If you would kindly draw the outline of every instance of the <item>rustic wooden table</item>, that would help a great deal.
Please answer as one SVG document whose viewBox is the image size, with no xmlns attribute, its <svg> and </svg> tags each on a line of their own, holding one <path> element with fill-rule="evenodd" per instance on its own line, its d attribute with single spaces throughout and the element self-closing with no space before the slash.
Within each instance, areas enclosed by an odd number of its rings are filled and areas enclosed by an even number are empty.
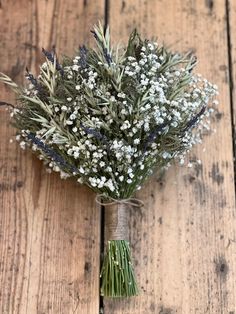
<svg viewBox="0 0 236 314">
<path fill-rule="evenodd" d="M 46 173 L 41 163 L 28 152 L 21 151 L 17 144 L 8 142 L 14 135 L 14 130 L 9 124 L 9 113 L 0 108 L 0 310 L 2 314 L 14 313 L 27 314 L 67 313 L 90 314 L 127 314 L 146 313 L 169 314 L 178 313 L 189 314 L 193 313 L 236 314 L 236 231 L 233 140 L 235 112 L 234 102 L 236 95 L 232 85 L 236 78 L 236 2 L 232 0 L 113 0 L 86 0 L 24 0 L 14 1 L 0 0 L 0 71 L 7 73 L 19 83 L 23 83 L 23 75 L 26 65 L 35 73 L 41 58 L 41 47 L 49 48 L 55 45 L 60 53 L 72 54 L 79 44 L 93 42 L 89 30 L 100 19 L 110 24 L 113 41 L 125 41 L 135 25 L 144 36 L 156 36 L 170 47 L 183 51 L 190 49 L 195 51 L 199 59 L 198 71 L 219 86 L 220 94 L 219 110 L 213 123 L 216 132 L 204 138 L 204 143 L 196 148 L 189 157 L 193 164 L 193 168 L 181 168 L 173 166 L 161 179 L 155 176 L 149 181 L 138 195 L 145 203 L 145 209 L 130 212 L 130 240 L 133 250 L 135 268 L 141 292 L 140 296 L 126 300 L 107 300 L 99 297 L 99 273 L 103 236 L 103 216 L 100 208 L 95 202 L 93 192 L 70 181 L 61 181 L 57 175 Z M 13 95 L 1 85 L 0 99 L 14 103 Z"/>
</svg>

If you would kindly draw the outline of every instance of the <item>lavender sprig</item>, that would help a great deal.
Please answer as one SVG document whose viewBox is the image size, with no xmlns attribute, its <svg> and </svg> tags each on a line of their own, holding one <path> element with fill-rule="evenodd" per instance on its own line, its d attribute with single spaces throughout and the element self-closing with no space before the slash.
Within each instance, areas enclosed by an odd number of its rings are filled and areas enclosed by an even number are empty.
<svg viewBox="0 0 236 314">
<path fill-rule="evenodd" d="M 78 173 L 78 169 L 74 166 L 67 163 L 67 161 L 52 149 L 35 136 L 33 133 L 28 133 L 30 134 L 27 134 L 28 139 L 29 139 L 40 149 L 48 156 L 52 158 L 51 159 L 57 163 L 61 166 L 68 169 L 70 171 L 74 173 Z"/>
<path fill-rule="evenodd" d="M 97 139 L 106 145 L 108 145 L 108 140 L 105 135 L 103 135 L 98 131 L 92 128 L 91 128 L 84 126 L 81 122 L 81 126 L 84 131 L 88 134 L 91 134 L 92 135 Z"/>
<path fill-rule="evenodd" d="M 104 56 L 105 59 L 108 65 L 110 66 L 111 62 L 112 62 L 112 58 L 109 52 L 108 53 L 108 49 L 104 46 L 104 42 L 101 40 L 99 38 L 97 34 L 94 30 L 91 30 L 91 32 L 93 35 L 95 39 L 99 44 L 102 48 Z"/>
<path fill-rule="evenodd" d="M 146 152 L 148 146 L 152 144 L 155 140 L 157 136 L 167 125 L 167 123 L 163 123 L 160 125 L 151 132 L 145 141 L 145 144 L 143 148 L 143 152 Z"/>
<path fill-rule="evenodd" d="M 80 58 L 79 62 L 81 67 L 84 68 L 86 67 L 87 63 L 87 53 L 88 51 L 85 45 L 84 45 L 80 47 L 79 50 L 79 54 Z"/>
<path fill-rule="evenodd" d="M 96 32 L 94 30 L 90 30 L 90 31 L 93 35 L 96 40 L 101 43 L 101 42 L 98 37 Z"/>
<path fill-rule="evenodd" d="M 110 54 L 108 52 L 107 48 L 103 48 L 103 51 L 105 59 L 110 67 L 111 61 L 112 63 L 112 58 Z"/>
<path fill-rule="evenodd" d="M 52 63 L 54 63 L 55 58 L 56 58 L 55 53 L 47 51 L 43 48 L 42 47 L 42 51 L 46 58 Z M 56 70 L 59 71 L 62 76 L 64 75 L 64 71 L 63 68 L 56 59 L 56 66 Z"/>
<path fill-rule="evenodd" d="M 203 108 L 202 106 L 202 108 L 199 113 L 198 113 L 189 121 L 184 129 L 184 132 L 186 132 L 196 124 L 198 120 L 204 113 L 206 109 L 205 105 Z"/>
<path fill-rule="evenodd" d="M 26 77 L 31 83 L 39 93 L 42 93 L 42 87 L 40 83 L 39 84 L 37 80 L 33 75 L 33 74 L 29 72 L 28 68 L 26 66 L 26 75 L 25 75 Z"/>
</svg>

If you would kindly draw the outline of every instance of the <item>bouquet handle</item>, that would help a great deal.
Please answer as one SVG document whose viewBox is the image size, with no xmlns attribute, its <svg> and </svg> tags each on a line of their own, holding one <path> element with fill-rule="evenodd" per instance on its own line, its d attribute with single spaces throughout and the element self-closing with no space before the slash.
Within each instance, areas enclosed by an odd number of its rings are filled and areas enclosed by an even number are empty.
<svg viewBox="0 0 236 314">
<path fill-rule="evenodd" d="M 131 258 L 130 248 L 128 240 L 129 236 L 128 217 L 129 203 L 122 201 L 114 202 L 105 204 L 105 240 L 107 245 L 100 276 L 101 278 L 101 295 L 108 297 L 126 297 L 138 295 L 138 290 Z"/>
</svg>

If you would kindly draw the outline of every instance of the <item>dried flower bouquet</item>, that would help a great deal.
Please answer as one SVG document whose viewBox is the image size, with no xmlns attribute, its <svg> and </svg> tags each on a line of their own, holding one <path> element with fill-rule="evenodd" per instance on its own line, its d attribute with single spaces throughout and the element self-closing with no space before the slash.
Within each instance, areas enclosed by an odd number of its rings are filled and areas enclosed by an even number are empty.
<svg viewBox="0 0 236 314">
<path fill-rule="evenodd" d="M 26 77 L 30 83 L 27 88 L 20 87 L 7 76 L 1 73 L 0 80 L 9 85 L 17 93 L 18 104 L 12 111 L 13 124 L 18 130 L 16 138 L 22 148 L 31 148 L 49 169 L 59 172 L 63 178 L 72 177 L 96 191 L 105 207 L 107 248 L 101 272 L 101 295 L 115 297 L 136 295 L 138 291 L 130 256 L 127 211 L 128 206 L 142 206 L 141 202 L 132 198 L 135 192 L 140 189 L 143 183 L 153 172 L 169 165 L 172 160 L 177 159 L 183 165 L 185 154 L 197 143 L 201 141 L 202 130 L 208 126 L 208 117 L 213 110 L 212 105 L 218 102 L 212 100 L 217 93 L 217 88 L 199 75 L 193 75 L 193 69 L 196 64 L 196 58 L 190 53 L 183 55 L 169 51 L 163 46 L 148 40 L 142 40 L 137 32 L 133 30 L 126 47 L 111 47 L 109 31 L 98 24 L 92 32 L 98 46 L 94 49 L 82 46 L 74 58 L 65 57 L 60 64 L 54 51 L 50 52 L 43 50 L 46 60 L 40 67 L 40 72 L 37 78 L 27 70 Z"/>
</svg>

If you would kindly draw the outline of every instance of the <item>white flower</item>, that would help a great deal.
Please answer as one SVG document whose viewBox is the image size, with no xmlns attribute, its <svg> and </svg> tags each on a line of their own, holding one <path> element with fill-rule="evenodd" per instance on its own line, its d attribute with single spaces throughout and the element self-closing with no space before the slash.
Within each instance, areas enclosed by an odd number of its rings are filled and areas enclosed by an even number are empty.
<svg viewBox="0 0 236 314">
<path fill-rule="evenodd" d="M 62 111 L 67 111 L 68 110 L 67 106 L 63 105 L 61 108 Z"/>
<path fill-rule="evenodd" d="M 112 172 L 112 168 L 109 166 L 105 169 L 109 172 Z"/>
<path fill-rule="evenodd" d="M 42 69 L 46 70 L 48 66 L 47 63 L 48 62 L 45 62 L 41 65 Z"/>
<path fill-rule="evenodd" d="M 84 179 L 81 177 L 77 179 L 77 183 L 78 182 L 82 184 L 84 183 Z"/>
<path fill-rule="evenodd" d="M 105 162 L 103 161 L 101 161 L 100 164 L 101 167 L 104 167 L 105 166 Z"/>
<path fill-rule="evenodd" d="M 182 157 L 179 162 L 180 165 L 184 165 L 185 161 Z"/>
<path fill-rule="evenodd" d="M 68 125 L 72 125 L 73 123 L 73 121 L 69 120 L 67 120 L 66 123 Z"/>
<path fill-rule="evenodd" d="M 26 142 L 25 141 L 21 141 L 20 144 L 20 146 L 24 151 L 26 147 Z"/>
<path fill-rule="evenodd" d="M 123 174 L 122 176 L 119 176 L 119 179 L 122 183 L 124 179 L 124 178 Z"/>
<path fill-rule="evenodd" d="M 76 160 L 79 156 L 80 155 L 79 152 L 75 151 L 73 154 L 73 155 Z"/>
<path fill-rule="evenodd" d="M 80 167 L 79 170 L 80 173 L 84 174 L 85 172 L 84 168 L 82 167 Z"/>
<path fill-rule="evenodd" d="M 120 128 L 121 130 L 125 130 L 131 127 L 131 125 L 129 121 L 127 120 L 125 120 L 123 124 L 122 124 Z"/>
<path fill-rule="evenodd" d="M 75 64 L 72 66 L 72 68 L 74 71 L 78 71 L 79 70 L 79 66 Z"/>
<path fill-rule="evenodd" d="M 148 47 L 151 51 L 155 49 L 154 48 L 153 44 L 149 43 L 148 42 Z"/>
<path fill-rule="evenodd" d="M 108 181 L 103 184 L 108 187 L 111 191 L 114 191 L 115 189 L 114 185 L 111 179 L 108 180 Z"/>
<path fill-rule="evenodd" d="M 89 176 L 89 180 L 92 186 L 95 187 L 97 186 L 97 183 L 96 178 L 90 177 Z"/>
<path fill-rule="evenodd" d="M 122 92 L 121 94 L 121 92 L 116 95 L 120 98 L 125 98 L 127 96 Z"/>
</svg>

